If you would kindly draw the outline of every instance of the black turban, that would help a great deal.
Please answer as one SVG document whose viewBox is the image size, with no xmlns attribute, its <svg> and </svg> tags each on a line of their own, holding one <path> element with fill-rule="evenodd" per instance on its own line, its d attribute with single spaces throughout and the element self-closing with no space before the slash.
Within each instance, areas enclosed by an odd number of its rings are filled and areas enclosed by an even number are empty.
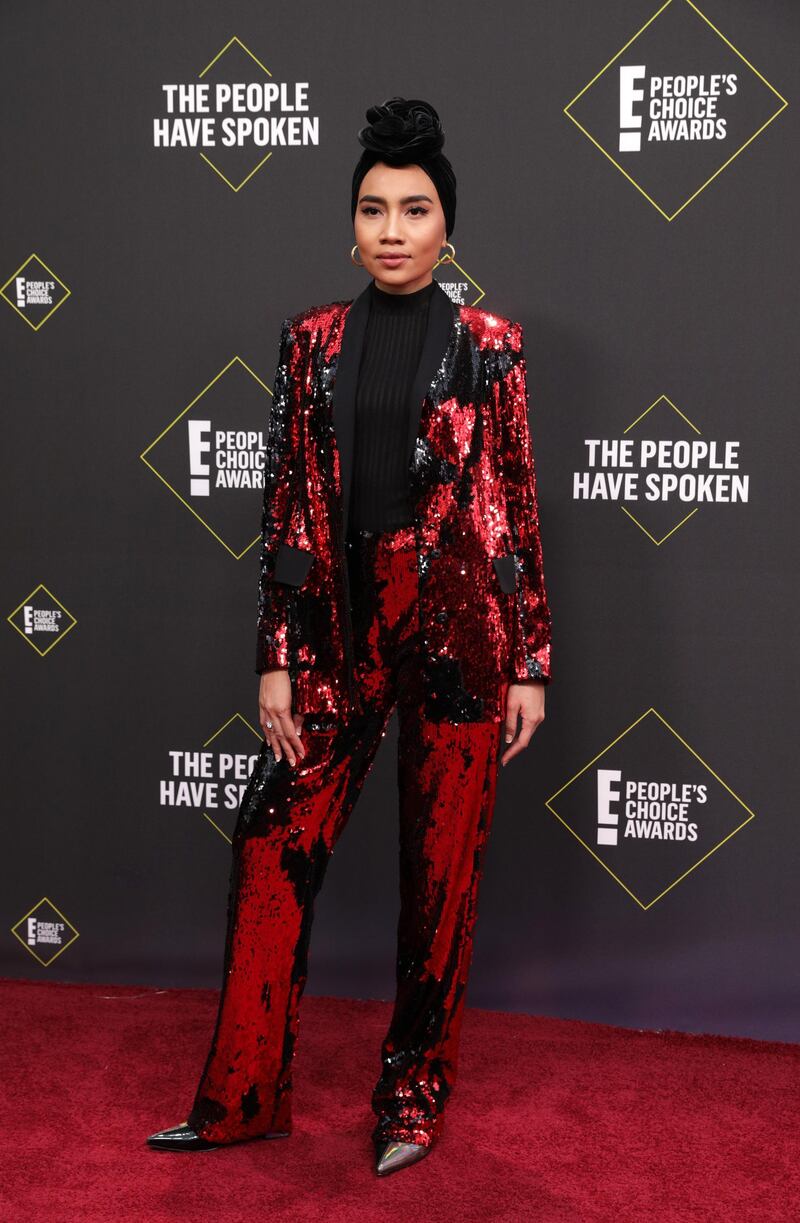
<svg viewBox="0 0 800 1223">
<path fill-rule="evenodd" d="M 358 139 L 365 150 L 355 168 L 352 185 L 351 219 L 355 219 L 360 183 L 368 171 L 377 161 L 393 166 L 418 165 L 432 178 L 444 212 L 448 239 L 454 228 L 456 205 L 456 178 L 448 158 L 443 154 L 444 134 L 437 112 L 430 104 L 421 100 L 392 97 L 379 106 L 368 107 L 366 114 L 369 123 L 358 132 Z"/>
</svg>

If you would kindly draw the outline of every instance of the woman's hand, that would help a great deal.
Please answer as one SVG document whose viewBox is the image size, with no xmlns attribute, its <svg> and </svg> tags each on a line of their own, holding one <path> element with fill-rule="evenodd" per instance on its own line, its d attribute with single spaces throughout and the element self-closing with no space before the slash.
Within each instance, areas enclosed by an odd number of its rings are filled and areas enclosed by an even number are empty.
<svg viewBox="0 0 800 1223">
<path fill-rule="evenodd" d="M 506 749 L 501 761 L 503 766 L 518 753 L 528 746 L 533 733 L 544 719 L 544 695 L 545 683 L 538 679 L 526 682 L 509 684 L 507 692 L 505 723 L 505 740 L 512 745 Z M 522 718 L 522 726 L 516 741 L 512 743 L 517 733 L 518 716 Z"/>
<path fill-rule="evenodd" d="M 287 669 L 262 671 L 259 692 L 259 720 L 266 739 L 270 744 L 278 761 L 285 752 L 292 768 L 296 763 L 296 756 L 305 757 L 305 747 L 299 737 L 302 730 L 303 714 L 292 715 L 292 700 L 291 683 Z"/>
</svg>

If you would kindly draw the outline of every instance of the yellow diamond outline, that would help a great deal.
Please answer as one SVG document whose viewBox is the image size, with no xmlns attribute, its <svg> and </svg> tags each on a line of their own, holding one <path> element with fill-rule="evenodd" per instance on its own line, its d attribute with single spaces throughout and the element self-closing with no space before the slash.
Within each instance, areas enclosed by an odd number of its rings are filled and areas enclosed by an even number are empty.
<svg viewBox="0 0 800 1223">
<path fill-rule="evenodd" d="M 70 289 L 44 261 L 36 252 L 32 252 L 23 263 L 8 279 L 0 288 L 0 295 L 31 328 L 36 332 L 72 294 Z M 14 279 L 35 257 L 40 264 L 61 286 L 65 291 L 64 296 L 40 320 L 36 325 L 6 296 L 5 290 Z"/>
<path fill-rule="evenodd" d="M 61 643 L 78 622 L 76 617 L 69 610 L 41 581 L 30 593 L 23 598 L 17 606 L 6 618 L 11 627 L 15 629 L 27 644 L 33 648 L 39 657 L 43 658 L 56 646 Z M 47 594 L 70 618 L 72 622 L 64 631 L 59 633 L 45 650 L 41 650 L 31 638 L 22 631 L 13 619 L 23 605 L 31 599 L 40 590 L 44 590 Z"/>
<path fill-rule="evenodd" d="M 243 179 L 238 186 L 234 186 L 226 176 L 205 153 L 199 150 L 199 155 L 236 194 L 273 155 L 274 150 L 270 150 L 265 156 Z M 235 41 L 271 79 L 273 75 L 235 34 L 228 42 L 212 59 L 198 75 L 200 79 L 222 56 Z"/>
<path fill-rule="evenodd" d="M 243 722 L 246 728 L 250 730 L 259 741 L 263 741 L 263 737 L 257 732 L 249 721 L 237 711 L 223 724 L 207 738 L 202 745 L 206 749 L 213 741 L 213 740 L 231 725 L 237 719 Z M 208 822 L 224 839 L 230 845 L 232 845 L 232 840 L 209 814 L 203 810 L 202 815 Z"/>
<path fill-rule="evenodd" d="M 239 560 L 256 544 L 261 540 L 260 530 L 238 555 L 214 530 L 193 507 L 145 457 L 150 450 L 157 444 L 219 379 L 237 362 L 272 396 L 272 391 L 247 364 L 243 359 L 236 354 L 174 419 L 161 432 L 145 449 L 138 457 L 143 461 L 177 498 L 226 550 L 234 559 Z"/>
<path fill-rule="evenodd" d="M 479 292 L 479 296 L 473 301 L 469 303 L 470 307 L 476 306 L 482 299 L 485 295 L 485 291 L 481 287 L 457 261 L 448 254 L 437 260 L 432 269 L 434 271 L 443 264 L 452 263 L 475 288 Z"/>
<path fill-rule="evenodd" d="M 782 104 L 774 114 L 759 128 L 694 192 L 669 216 L 636 181 L 569 111 L 569 110 L 612 64 L 674 0 L 666 0 L 663 4 L 566 106 L 563 112 L 612 163 L 666 220 L 671 222 L 692 201 L 788 106 L 788 102 L 702 12 L 691 0 L 684 0 L 747 66 L 780 100 Z"/>
<path fill-rule="evenodd" d="M 702 508 L 698 505 L 690 511 L 665 534 L 657 540 L 626 506 L 620 503 L 618 508 L 630 518 L 636 525 L 655 545 L 659 546 L 668 539 Z M 637 425 L 655 407 L 663 400 L 701 437 L 702 432 L 673 402 L 666 394 L 662 393 L 636 418 L 622 430 L 624 434 Z"/>
<path fill-rule="evenodd" d="M 591 855 L 612 877 L 619 885 L 640 907 L 643 911 L 647 910 L 687 877 L 755 817 L 754 813 L 695 750 L 680 735 L 653 706 L 646 710 L 599 752 L 570 779 L 545 801 L 545 805 Z M 743 822 L 727 834 L 713 847 L 662 891 L 647 903 L 641 900 L 571 827 L 552 805 L 554 799 L 565 790 L 580 776 L 644 719 L 650 714 L 654 714 L 660 721 L 749 814 Z"/>
<path fill-rule="evenodd" d="M 10 928 L 11 932 L 21 943 L 26 950 L 44 967 L 48 967 L 81 935 L 73 924 L 45 894 L 31 909 Z M 49 960 L 43 960 L 26 942 L 17 931 L 17 927 L 21 924 L 45 902 L 63 919 L 65 923 L 74 933 L 72 938 L 66 943 Z"/>
</svg>

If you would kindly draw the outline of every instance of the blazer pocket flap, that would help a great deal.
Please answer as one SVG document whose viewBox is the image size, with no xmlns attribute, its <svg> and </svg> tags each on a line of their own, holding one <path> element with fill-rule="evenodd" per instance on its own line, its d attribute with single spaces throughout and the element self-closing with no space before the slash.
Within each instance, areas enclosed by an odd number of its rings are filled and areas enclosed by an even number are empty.
<svg viewBox="0 0 800 1223">
<path fill-rule="evenodd" d="M 517 579 L 516 575 L 515 554 L 511 552 L 505 555 L 493 557 L 492 561 L 500 583 L 501 589 L 507 593 L 514 593 Z"/>
<path fill-rule="evenodd" d="M 296 586 L 301 586 L 305 580 L 316 556 L 309 550 L 286 544 L 281 542 L 277 551 L 274 569 L 274 580 L 280 582 Z"/>
</svg>

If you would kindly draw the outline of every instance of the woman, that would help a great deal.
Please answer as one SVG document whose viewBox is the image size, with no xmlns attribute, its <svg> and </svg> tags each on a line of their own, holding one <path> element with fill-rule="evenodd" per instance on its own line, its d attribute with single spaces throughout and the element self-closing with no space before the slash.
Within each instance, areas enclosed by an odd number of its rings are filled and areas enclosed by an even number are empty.
<svg viewBox="0 0 800 1223">
<path fill-rule="evenodd" d="M 284 321 L 267 444 L 256 657 L 264 745 L 242 801 L 234 837 L 223 986 L 213 1041 L 188 1120 L 147 1139 L 160 1149 L 190 1150 L 291 1133 L 292 1068 L 314 902 L 335 844 L 357 799 L 392 711 L 398 709 L 401 903 L 398 927 L 397 993 L 372 1102 L 377 1174 L 386 1175 L 427 1155 L 442 1129 L 444 1105 L 453 1088 L 482 866 L 493 812 L 503 729 L 507 745 L 502 764 L 524 749 L 544 716 L 544 687 L 550 680 L 550 615 L 544 586 L 521 326 L 478 307 L 455 306 L 431 274 L 455 225 L 455 181 L 437 112 L 426 102 L 395 97 L 369 111 L 359 138 L 364 150 L 353 177 L 351 210 L 356 241 L 350 256 L 372 279 L 357 298 L 309 309 Z"/>
</svg>

